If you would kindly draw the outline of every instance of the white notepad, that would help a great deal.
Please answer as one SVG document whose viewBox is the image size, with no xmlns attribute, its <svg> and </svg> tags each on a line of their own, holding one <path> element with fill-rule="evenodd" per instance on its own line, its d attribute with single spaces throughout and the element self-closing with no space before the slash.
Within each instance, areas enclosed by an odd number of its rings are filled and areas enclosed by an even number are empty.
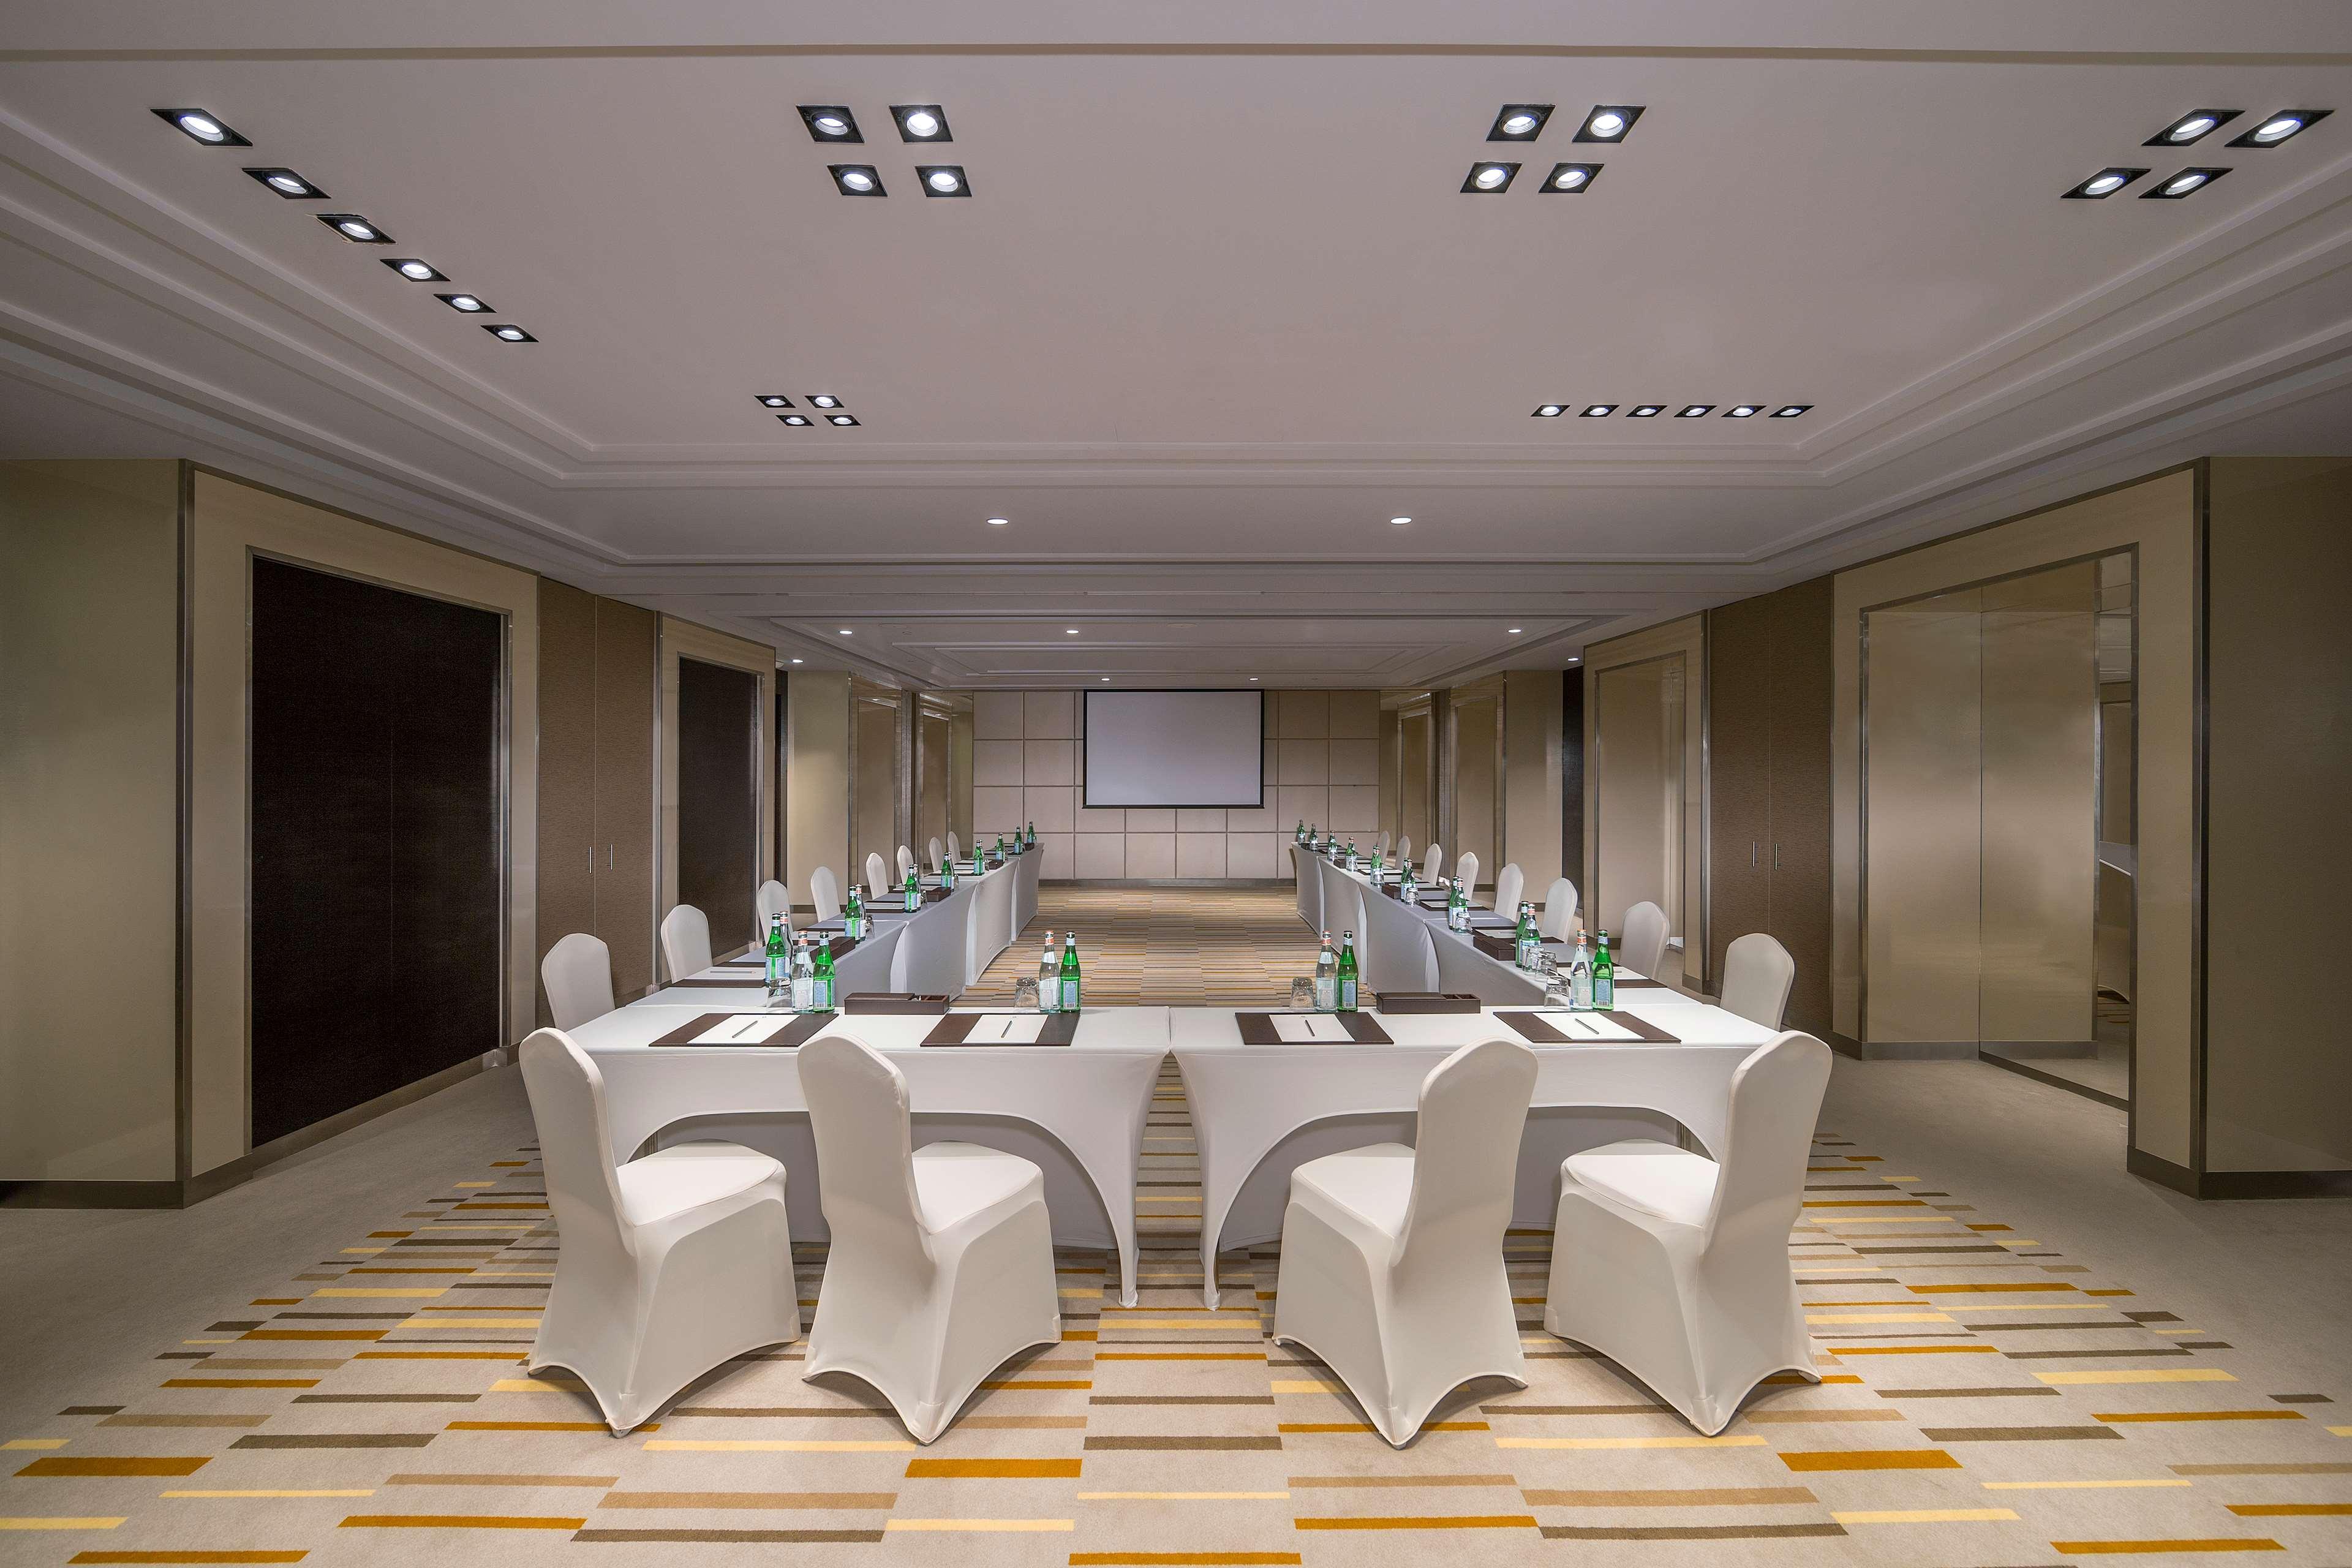
<svg viewBox="0 0 2352 1568">
<path fill-rule="evenodd" d="M 1046 1019 L 1044 1015 L 1006 1013 L 982 1016 L 965 1037 L 965 1044 L 1005 1043 L 1010 1044 L 1034 1044 L 1041 1037 Z"/>
<path fill-rule="evenodd" d="M 732 1015 L 720 1024 L 694 1037 L 691 1044 L 747 1044 L 761 1042 L 781 1032 L 794 1021 L 795 1015 Z"/>
<path fill-rule="evenodd" d="M 1536 1013 L 1535 1016 L 1571 1040 L 1580 1042 L 1626 1042 L 1641 1040 L 1643 1037 L 1594 1014 L 1572 1012 L 1566 1010 L 1543 1010 Z"/>
<path fill-rule="evenodd" d="M 1323 1014 L 1276 1014 L 1272 1016 L 1278 1037 L 1287 1043 L 1339 1043 L 1349 1041 L 1352 1037 L 1336 1017 Z"/>
</svg>

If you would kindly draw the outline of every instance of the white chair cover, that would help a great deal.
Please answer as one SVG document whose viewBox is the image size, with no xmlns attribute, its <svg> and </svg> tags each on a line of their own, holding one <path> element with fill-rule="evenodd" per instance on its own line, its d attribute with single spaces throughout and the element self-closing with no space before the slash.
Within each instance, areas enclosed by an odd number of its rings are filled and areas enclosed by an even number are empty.
<svg viewBox="0 0 2352 1568">
<path fill-rule="evenodd" d="M 1465 898 L 1474 901 L 1478 884 L 1479 859 L 1475 853 L 1464 853 L 1455 861 L 1454 879 L 1460 884 Z"/>
<path fill-rule="evenodd" d="M 820 866 L 811 875 L 812 905 L 815 921 L 822 923 L 841 918 L 842 901 L 837 879 L 831 868 Z"/>
<path fill-rule="evenodd" d="M 684 979 L 712 967 L 713 962 L 708 922 L 701 910 L 682 904 L 674 907 L 663 920 L 659 934 L 663 955 L 672 981 Z"/>
<path fill-rule="evenodd" d="M 946 836 L 947 850 L 948 858 L 960 860 L 962 857 L 961 849 L 957 834 L 950 829 Z"/>
<path fill-rule="evenodd" d="M 1727 948 L 1720 1006 L 1775 1031 L 1781 1027 L 1795 968 L 1793 958 L 1775 938 L 1764 932 L 1751 932 L 1734 940 Z"/>
<path fill-rule="evenodd" d="M 1664 963 L 1670 930 L 1665 914 L 1657 904 L 1644 900 L 1633 905 L 1626 912 L 1624 927 L 1616 948 L 1615 958 L 1642 975 L 1655 977 L 1660 975 Z"/>
<path fill-rule="evenodd" d="M 928 849 L 931 874 L 938 875 L 944 868 L 941 839 L 935 836 L 929 839 Z"/>
<path fill-rule="evenodd" d="M 755 900 L 758 920 L 758 928 L 754 940 L 764 943 L 772 918 L 781 913 L 790 924 L 791 906 L 789 894 L 782 882 L 771 879 L 761 885 Z"/>
<path fill-rule="evenodd" d="M 804 1379 L 837 1371 L 856 1376 L 881 1393 L 920 1444 L 936 1439 L 986 1375 L 1030 1344 L 1058 1342 L 1061 1333 L 1050 1225 L 1040 1169 L 1027 1160 L 970 1143 L 942 1142 L 912 1149 L 907 1083 L 896 1065 L 855 1038 L 830 1035 L 802 1047 L 797 1067 L 816 1147 L 823 1209 L 832 1235 L 820 1301 L 804 1363 Z"/>
<path fill-rule="evenodd" d="M 1496 913 L 1516 919 L 1519 903 L 1523 900 L 1524 875 L 1517 863 L 1507 863 L 1498 870 L 1495 880 L 1492 905 Z"/>
<path fill-rule="evenodd" d="M 1570 1155 L 1563 1163 L 1545 1328 L 1616 1361 L 1710 1437 L 1729 1425 L 1743 1397 L 1765 1378 L 1785 1371 L 1819 1382 L 1787 1248 L 1789 1232 L 1800 1215 L 1811 1142 L 1832 1065 L 1828 1048 L 1811 1036 L 1789 1031 L 1756 1050 L 1735 1070 L 1720 1162 L 1662 1142 L 1633 1139 Z"/>
<path fill-rule="evenodd" d="M 1391 832 L 1383 830 L 1378 837 L 1373 847 L 1372 853 L 1376 858 L 1385 859 L 1391 841 Z"/>
<path fill-rule="evenodd" d="M 1443 872 L 1444 862 L 1443 847 L 1433 841 L 1427 847 L 1423 868 L 1418 881 L 1425 885 L 1435 881 Z"/>
<path fill-rule="evenodd" d="M 541 978 L 555 1028 L 570 1029 L 614 1010 L 614 1003 L 608 947 L 603 941 L 586 933 L 575 932 L 563 937 L 551 947 L 541 961 Z"/>
<path fill-rule="evenodd" d="M 908 872 L 916 869 L 918 863 L 910 847 L 901 844 L 898 847 L 897 855 L 897 882 L 902 885 Z"/>
<path fill-rule="evenodd" d="M 1401 868 L 1410 861 L 1412 843 L 1409 836 L 1400 837 L 1397 842 L 1396 858 Z"/>
<path fill-rule="evenodd" d="M 1538 921 L 1539 931 L 1547 939 L 1566 940 L 1571 933 L 1578 907 L 1578 892 L 1571 880 L 1565 876 L 1555 879 L 1547 893 Z"/>
<path fill-rule="evenodd" d="M 641 1425 L 691 1381 L 735 1357 L 801 1334 L 781 1163 L 728 1142 L 696 1142 L 673 1147 L 614 1166 L 602 1079 L 592 1059 L 559 1030 L 541 1029 L 521 1043 L 520 1066 L 541 1148 L 549 1202 L 562 1238 L 555 1278 L 526 1366 L 532 1375 L 561 1366 L 581 1378 L 615 1436 Z"/>
<path fill-rule="evenodd" d="M 1522 1045 L 1497 1039 L 1465 1047 L 1432 1069 L 1419 1094 L 1418 1149 L 1381 1143 L 1314 1160 L 1294 1169 L 1282 1239 L 1274 1338 L 1309 1348 L 1331 1368 L 1392 1447 L 1407 1442 L 1443 1397 L 1473 1377 L 1500 1376 L 1526 1385 L 1526 1369 L 1502 1249 L 1512 1208 L 1517 1153 L 1538 1070 L 1535 1055 Z"/>
<path fill-rule="evenodd" d="M 867 898 L 879 900 L 887 896 L 890 889 L 890 877 L 889 865 L 878 852 L 869 852 L 865 864 Z"/>
</svg>

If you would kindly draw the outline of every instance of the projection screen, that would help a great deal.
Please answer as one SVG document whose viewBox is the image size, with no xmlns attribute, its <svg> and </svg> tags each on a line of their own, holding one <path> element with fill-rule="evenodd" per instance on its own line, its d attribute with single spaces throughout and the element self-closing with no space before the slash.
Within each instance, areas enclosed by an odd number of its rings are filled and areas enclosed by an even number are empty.
<svg viewBox="0 0 2352 1568">
<path fill-rule="evenodd" d="M 1258 807 L 1264 805 L 1265 712 L 1262 690 L 1172 690 L 1087 691 L 1084 711 L 1084 805 L 1089 807 Z"/>
</svg>

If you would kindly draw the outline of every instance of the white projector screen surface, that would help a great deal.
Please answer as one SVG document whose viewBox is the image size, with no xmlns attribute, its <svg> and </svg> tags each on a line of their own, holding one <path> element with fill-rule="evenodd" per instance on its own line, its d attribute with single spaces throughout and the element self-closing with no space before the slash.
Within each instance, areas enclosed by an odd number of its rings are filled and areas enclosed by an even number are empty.
<svg viewBox="0 0 2352 1568">
<path fill-rule="evenodd" d="M 1090 807 L 1258 807 L 1264 804 L 1264 693 L 1245 690 L 1139 690 L 1086 693 L 1084 804 Z"/>
</svg>

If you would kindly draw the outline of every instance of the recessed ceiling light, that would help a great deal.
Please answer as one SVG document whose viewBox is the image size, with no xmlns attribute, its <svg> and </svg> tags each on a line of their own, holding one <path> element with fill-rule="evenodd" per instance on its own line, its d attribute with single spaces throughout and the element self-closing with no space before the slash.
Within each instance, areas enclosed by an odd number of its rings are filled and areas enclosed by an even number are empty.
<svg viewBox="0 0 2352 1568">
<path fill-rule="evenodd" d="M 2184 115 L 2145 142 L 2146 146 L 2178 146 L 2192 144 L 2240 115 L 2241 110 L 2200 109 Z"/>
<path fill-rule="evenodd" d="M 940 107 L 935 104 L 893 105 L 891 110 L 903 141 L 910 142 L 940 142 L 951 141 L 952 137 Z"/>
<path fill-rule="evenodd" d="M 1557 165 L 1545 181 L 1541 190 L 1549 194 L 1580 194 L 1588 189 L 1604 166 L 1598 163 L 1563 163 Z"/>
<path fill-rule="evenodd" d="M 803 659 L 798 658 L 793 658 L 790 662 L 793 664 L 797 665 L 803 663 Z"/>
<path fill-rule="evenodd" d="M 1753 416 L 1761 412 L 1761 405 L 1748 404 L 1742 404 L 1732 406 L 1726 411 L 1726 416 L 1737 418 L 1745 418 Z"/>
<path fill-rule="evenodd" d="M 807 416 L 797 414 L 778 415 L 780 422 L 789 426 L 799 427 L 811 426 L 813 423 Z"/>
<path fill-rule="evenodd" d="M 834 426 L 845 427 L 857 426 L 859 422 L 853 416 L 845 413 L 836 413 L 827 416 L 828 423 Z"/>
<path fill-rule="evenodd" d="M 1520 635 L 1522 627 L 1514 626 L 1507 629 L 1508 635 Z"/>
<path fill-rule="evenodd" d="M 1572 140 L 1580 142 L 1622 141 L 1643 112 L 1643 107 L 1632 105 L 1600 105 L 1592 109 Z"/>
<path fill-rule="evenodd" d="M 519 326 L 509 323 L 486 324 L 484 329 L 502 341 L 519 343 L 537 342 L 535 337 Z"/>
<path fill-rule="evenodd" d="M 844 637 L 849 637 L 853 635 L 852 629 L 848 628 L 841 628 L 837 634 Z"/>
<path fill-rule="evenodd" d="M 1580 413 L 1580 417 L 1605 417 L 1614 413 L 1618 405 L 1612 404 L 1597 404 L 1586 406 Z"/>
<path fill-rule="evenodd" d="M 1580 658 L 1578 656 L 1570 656 L 1566 662 L 1572 664 L 1580 662 Z"/>
<path fill-rule="evenodd" d="M 807 400 L 812 406 L 823 409 L 833 409 L 842 406 L 841 401 L 836 395 L 818 394 L 820 395 L 806 395 Z"/>
<path fill-rule="evenodd" d="M 2280 145 L 2331 113 L 2328 110 L 2299 109 L 2284 110 L 2266 117 L 2252 128 L 2228 142 L 2231 147 L 2267 148 Z"/>
<path fill-rule="evenodd" d="M 488 311 L 492 308 L 477 297 L 463 293 L 441 293 L 435 296 L 455 309 L 465 313 L 479 313 Z"/>
<path fill-rule="evenodd" d="M 1663 412 L 1663 405 L 1641 405 L 1630 409 L 1629 417 L 1654 417 Z"/>
<path fill-rule="evenodd" d="M 1538 407 L 1531 416 L 1542 418 L 1552 418 L 1560 416 L 1565 411 L 1564 405 L 1557 404 L 1545 404 Z"/>
<path fill-rule="evenodd" d="M 1679 410 L 1675 416 L 1685 418 L 1702 416 L 1711 412 L 1715 405 L 1689 405 Z"/>
<path fill-rule="evenodd" d="M 1391 518 L 1390 521 L 1392 526 L 1403 526 L 1411 523 L 1412 520 L 1410 516 L 1399 516 Z"/>
<path fill-rule="evenodd" d="M 1499 111 L 1487 138 L 1489 142 L 1531 141 L 1539 135 L 1554 106 L 1549 104 L 1507 104 Z"/>
<path fill-rule="evenodd" d="M 212 146 L 250 146 L 250 142 L 230 128 L 217 117 L 204 110 L 192 108 L 157 109 L 152 111 L 201 144 Z"/>
<path fill-rule="evenodd" d="M 2115 194 L 2149 172 L 2146 168 L 2110 167 L 2101 171 L 2063 194 L 2062 199 L 2103 199 Z"/>
<path fill-rule="evenodd" d="M 446 276 L 420 258 L 384 258 L 384 265 L 394 269 L 404 278 L 413 281 L 447 281 Z"/>
<path fill-rule="evenodd" d="M 851 110 L 845 106 L 801 105 L 797 109 L 814 140 L 822 142 L 862 142 L 863 139 Z"/>
<path fill-rule="evenodd" d="M 788 396 L 782 395 L 756 395 L 758 402 L 770 408 L 790 408 L 793 405 Z"/>
<path fill-rule="evenodd" d="M 392 243 L 392 237 L 359 214 L 318 214 L 320 221 L 353 243 L 375 244 Z"/>
<path fill-rule="evenodd" d="M 1107 677 L 1103 677 L 1098 679 L 1104 683 L 1108 683 L 1110 678 Z"/>
<path fill-rule="evenodd" d="M 329 194 L 292 170 L 280 167 L 249 167 L 243 171 L 285 199 L 325 199 Z"/>
<path fill-rule="evenodd" d="M 917 171 L 926 195 L 932 197 L 968 197 L 971 193 L 963 168 L 959 165 L 918 165 Z"/>
<path fill-rule="evenodd" d="M 1773 413 L 1772 417 L 1779 418 L 1790 418 L 1800 416 L 1810 411 L 1812 405 L 1790 405 L 1781 406 Z"/>
<path fill-rule="evenodd" d="M 2176 200 L 2184 198 L 2207 186 L 2214 180 L 2231 172 L 2226 167 L 2191 167 L 2181 171 L 2141 193 L 2141 199 Z"/>
<path fill-rule="evenodd" d="M 1003 527 L 1009 525 L 1009 519 L 1001 518 L 991 518 L 986 520 L 989 526 Z"/>
<path fill-rule="evenodd" d="M 1520 165 L 1515 163 L 1482 163 L 1474 164 L 1462 187 L 1463 192 L 1470 194 L 1502 194 L 1507 190 Z"/>
<path fill-rule="evenodd" d="M 845 165 L 836 164 L 828 166 L 839 192 L 846 195 L 880 197 L 887 195 L 877 169 L 869 165 Z"/>
</svg>

